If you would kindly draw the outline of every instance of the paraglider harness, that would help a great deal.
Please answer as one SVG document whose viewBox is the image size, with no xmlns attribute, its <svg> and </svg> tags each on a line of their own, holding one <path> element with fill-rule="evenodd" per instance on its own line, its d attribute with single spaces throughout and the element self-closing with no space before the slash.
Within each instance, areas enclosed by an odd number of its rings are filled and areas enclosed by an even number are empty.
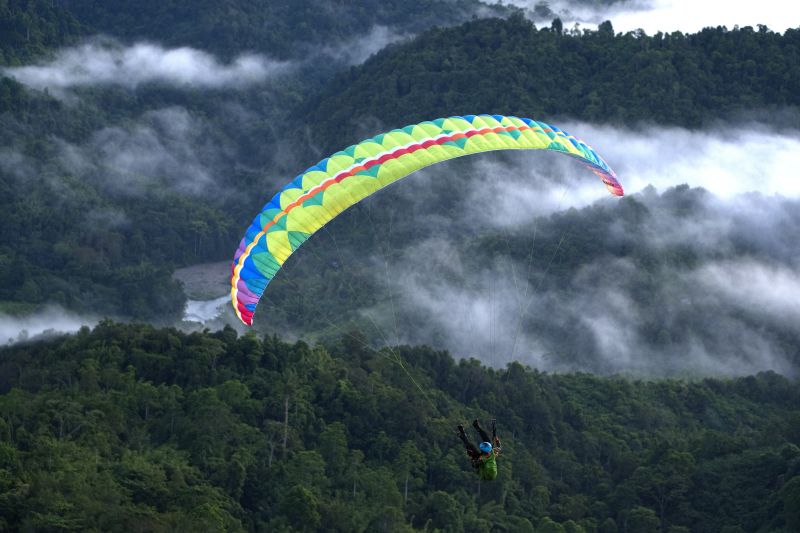
<svg viewBox="0 0 800 533">
<path fill-rule="evenodd" d="M 477 418 L 472 424 L 480 436 L 483 442 L 487 442 L 492 444 L 492 450 L 485 454 L 475 447 L 473 443 L 469 441 L 462 425 L 457 426 L 459 439 L 461 439 L 471 460 L 472 466 L 478 475 L 483 479 L 494 479 L 496 476 L 496 466 L 495 459 L 501 452 L 500 441 L 496 434 L 496 420 L 492 419 L 492 435 L 491 439 L 481 427 Z M 488 463 L 492 463 L 492 472 L 486 472 Z"/>
</svg>

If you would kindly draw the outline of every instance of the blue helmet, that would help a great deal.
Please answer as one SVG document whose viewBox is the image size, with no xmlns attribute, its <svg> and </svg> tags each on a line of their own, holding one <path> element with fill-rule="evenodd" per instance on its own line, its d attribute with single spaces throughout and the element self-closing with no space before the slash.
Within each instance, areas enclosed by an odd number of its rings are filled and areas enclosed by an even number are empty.
<svg viewBox="0 0 800 533">
<path fill-rule="evenodd" d="M 488 442 L 481 442 L 479 446 L 481 452 L 486 453 L 490 453 L 492 450 L 492 444 Z"/>
</svg>

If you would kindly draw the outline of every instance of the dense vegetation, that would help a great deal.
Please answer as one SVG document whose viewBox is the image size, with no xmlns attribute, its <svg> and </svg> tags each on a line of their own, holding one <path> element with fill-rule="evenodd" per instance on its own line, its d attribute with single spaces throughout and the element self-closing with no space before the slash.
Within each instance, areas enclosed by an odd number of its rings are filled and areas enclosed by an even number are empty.
<svg viewBox="0 0 800 533">
<path fill-rule="evenodd" d="M 361 67 L 355 67 L 328 83 L 337 62 L 324 55 L 263 86 L 232 90 L 177 89 L 153 83 L 133 90 L 116 86 L 77 88 L 69 102 L 26 88 L 8 77 L 0 79 L 0 285 L 0 310 L 23 311 L 50 301 L 78 311 L 152 319 L 175 319 L 185 299 L 169 275 L 176 266 L 229 259 L 242 229 L 273 189 L 326 151 L 394 126 L 426 118 L 480 110 L 546 118 L 558 115 L 598 121 L 654 121 L 694 126 L 735 112 L 797 108 L 800 83 L 799 30 L 776 34 L 764 28 L 708 29 L 693 35 L 614 34 L 610 23 L 595 31 L 569 32 L 559 26 L 537 29 L 518 14 L 508 19 L 478 19 L 454 28 L 429 30 L 407 44 L 393 45 Z M 93 1 L 9 0 L 0 4 L 0 24 L 5 31 L 1 59 L 4 65 L 26 64 L 98 31 L 127 38 L 150 37 L 167 46 L 188 45 L 215 52 L 223 62 L 245 50 L 260 50 L 272 57 L 303 58 L 312 43 L 347 43 L 374 25 L 390 24 L 397 33 L 419 31 L 435 23 L 450 24 L 474 14 L 478 3 L 454 12 L 451 2 L 420 0 L 410 8 L 407 2 L 336 4 L 325 2 L 203 2 L 187 12 L 180 2 L 100 3 Z M 173 132 L 158 132 L 158 124 L 182 113 L 191 118 L 191 134 L 165 149 L 197 155 L 199 166 L 216 178 L 213 189 L 192 195 L 173 184 L 175 169 L 158 167 L 135 172 L 115 167 L 111 154 L 120 146 L 102 142 L 115 135 L 136 145 L 141 130 L 166 143 Z M 136 192 L 119 193 L 116 183 L 136 183 Z M 335 5 L 340 17 L 327 17 Z"/>
<path fill-rule="evenodd" d="M 79 18 L 94 28 L 127 37 L 165 39 L 168 44 L 195 44 L 223 54 L 244 50 L 257 50 L 283 57 L 299 58 L 311 51 L 313 47 L 328 43 L 354 40 L 376 25 L 389 26 L 400 32 L 417 32 L 435 25 L 453 24 L 469 19 L 480 8 L 487 12 L 503 13 L 508 11 L 501 7 L 489 8 L 476 0 L 460 1 L 456 9 L 453 3 L 440 0 L 372 0 L 356 2 L 346 2 L 323 0 L 269 0 L 221 2 L 215 1 L 193 2 L 189 8 L 185 2 L 152 0 L 134 5 L 124 1 L 100 2 L 96 0 L 71 0 L 69 9 Z"/>
<path fill-rule="evenodd" d="M 254 325 L 262 334 L 276 332 L 318 339 L 337 332 L 346 320 L 366 334 L 372 344 L 384 345 L 399 337 L 407 342 L 453 346 L 447 340 L 459 322 L 476 321 L 469 299 L 489 298 L 494 306 L 521 306 L 504 314 L 536 338 L 537 352 L 553 354 L 547 368 L 564 371 L 578 369 L 604 374 L 633 369 L 631 365 L 641 364 L 643 373 L 682 375 L 698 359 L 695 342 L 701 342 L 705 351 L 730 361 L 762 359 L 759 354 L 747 351 L 744 330 L 765 341 L 786 365 L 779 370 L 788 374 L 800 369 L 800 336 L 794 324 L 781 320 L 759 303 L 735 304 L 688 280 L 709 265 L 746 263 L 755 257 L 763 265 L 793 265 L 800 250 L 800 204 L 790 199 L 779 201 L 752 193 L 737 213 L 715 211 L 714 196 L 703 189 L 680 186 L 658 193 L 650 187 L 642 193 L 536 218 L 509 231 L 501 226 L 475 225 L 469 206 L 453 200 L 451 182 L 437 177 L 455 175 L 465 184 L 494 180 L 471 168 L 466 158 L 427 178 L 423 194 L 405 194 L 402 187 L 384 191 L 335 220 L 288 260 L 260 305 Z M 625 337 L 631 359 L 607 352 L 597 331 L 588 325 L 586 311 L 570 302 L 582 301 L 578 295 L 607 290 L 594 312 L 628 312 L 634 315 L 619 320 L 634 337 Z M 446 287 L 439 294 L 463 294 L 467 302 L 450 295 L 453 306 L 445 319 L 440 310 L 415 303 L 414 271 L 424 272 L 430 287 Z M 512 339 L 496 346 L 495 365 L 502 365 L 512 357 Z M 497 162 L 519 160 L 520 153 L 488 155 Z M 398 213 L 413 213 L 413 223 L 397 223 Z M 464 329 L 459 336 L 478 341 L 482 334 Z M 496 289 L 505 286 L 520 287 L 517 297 Z M 629 299 L 622 310 L 612 304 L 619 295 Z M 542 154 L 530 154 L 531 163 L 542 164 Z M 393 276 L 402 276 L 413 283 L 392 283 Z M 406 190 L 414 190 L 414 182 L 405 184 Z"/>
<path fill-rule="evenodd" d="M 334 222 L 287 264 L 268 301 L 272 329 L 303 323 L 320 333 L 323 345 L 288 344 L 275 336 L 237 335 L 231 328 L 193 333 L 106 321 L 67 337 L 0 348 L 0 531 L 489 531 L 565 533 L 800 531 L 800 385 L 771 372 L 737 379 L 640 381 L 632 378 L 545 373 L 514 363 L 499 371 L 423 346 L 374 349 L 375 332 L 342 331 L 341 322 L 370 327 L 351 312 L 387 299 L 364 254 L 380 253 L 385 264 L 418 241 L 424 224 L 384 218 L 412 210 L 410 199 L 389 192 Z M 223 90 L 158 85 L 76 87 L 67 98 L 27 88 L 9 77 L 0 78 L 0 313 L 24 313 L 50 301 L 78 311 L 159 321 L 179 317 L 186 297 L 171 275 L 176 266 L 229 258 L 246 224 L 271 190 L 326 151 L 391 127 L 431 117 L 479 111 L 633 124 L 650 121 L 693 127 L 745 113 L 776 112 L 795 127 L 800 95 L 800 29 L 780 35 L 763 28 L 707 29 L 695 34 L 615 34 L 609 22 L 596 31 L 566 31 L 559 21 L 539 30 L 520 16 L 474 21 L 450 29 L 428 29 L 510 9 L 443 0 L 345 2 L 317 0 L 177 1 L 0 0 L 0 66 L 27 65 L 101 32 L 127 44 L 143 39 L 212 52 L 223 64 L 245 50 L 294 61 L 297 69 L 258 86 Z M 455 222 L 447 227 L 462 264 L 476 271 L 488 253 L 531 265 L 527 276 L 545 291 L 567 284 L 587 261 L 625 259 L 638 268 L 624 280 L 653 317 L 675 273 L 711 258 L 750 256 L 778 264 L 795 257 L 799 209 L 791 201 L 769 204 L 786 213 L 773 240 L 754 238 L 773 227 L 735 216 L 728 249 L 710 250 L 684 242 L 671 246 L 641 246 L 661 219 L 704 220 L 705 193 L 685 187 L 557 214 L 538 221 L 537 255 L 532 260 L 527 237 L 494 231 L 462 231 Z M 504 449 L 498 481 L 479 485 L 455 436 L 454 424 L 497 416 Z M 639 334 L 650 344 L 673 347 L 709 328 L 720 303 L 699 302 L 687 308 L 670 332 L 657 320 L 642 322 Z M 424 33 L 332 78 L 347 62 L 336 50 L 385 25 L 394 34 Z M 800 363 L 796 330 L 755 310 L 737 310 L 736 323 L 758 331 L 794 365 Z M 557 337 L 565 368 L 590 368 L 591 346 L 579 333 L 551 327 L 546 317 L 527 317 L 526 328 Z M 117 152 L 132 158 L 154 147 L 169 153 L 169 165 L 113 165 Z M 444 182 L 429 193 L 437 215 L 457 214 L 460 200 Z M 399 316 L 399 326 L 410 332 L 427 321 L 421 316 Z M 207 172 L 210 184 L 195 191 L 195 176 L 183 167 Z M 470 162 L 458 161 L 448 168 L 469 179 Z M 632 227 L 622 239 L 611 230 L 622 221 Z"/>
<path fill-rule="evenodd" d="M 34 59 L 56 48 L 72 42 L 84 33 L 79 21 L 61 7 L 59 3 L 49 0 L 2 0 L 0 4 L 0 33 L 3 37 L 0 41 L 0 65 L 15 65 Z"/>
<path fill-rule="evenodd" d="M 0 79 L 0 232 L 0 312 L 25 312 L 49 301 L 77 311 L 138 318 L 173 320 L 180 315 L 186 298 L 171 277 L 173 267 L 229 257 L 251 213 L 263 202 L 262 194 L 276 185 L 264 182 L 265 169 L 287 175 L 299 168 L 274 124 L 288 124 L 287 113 L 304 93 L 312 92 L 337 62 L 311 55 L 298 74 L 248 90 L 220 91 L 186 90 L 155 84 L 133 91 L 115 86 L 77 88 L 69 101 L 26 88 L 8 76 Z M 418 31 L 434 23 L 457 22 L 474 11 L 478 2 L 456 12 L 449 3 L 432 0 L 338 6 L 341 17 L 330 17 L 331 3 L 313 0 L 305 3 L 272 1 L 193 4 L 189 12 L 184 4 L 157 2 L 138 4 L 77 1 L 13 0 L 0 4 L 0 24 L 6 37 L 0 45 L 0 64 L 14 66 L 45 58 L 60 48 L 100 32 L 120 38 L 153 39 L 166 46 L 192 46 L 217 53 L 223 62 L 244 51 L 262 51 L 270 57 L 303 58 L 317 43 L 354 39 L 374 25 L 392 22 L 397 31 Z M 190 194 L 174 183 L 175 166 L 136 171 L 116 167 L 105 157 L 129 145 L 161 143 L 177 137 L 167 150 L 201 154 L 200 166 L 207 174 L 224 176 L 224 183 L 213 182 L 214 189 Z M 177 109 L 191 118 L 189 134 L 169 130 Z M 276 164 L 274 146 L 283 146 Z M 241 115 L 253 116 L 243 123 Z"/>
<path fill-rule="evenodd" d="M 0 349 L 0 515 L 3 529 L 29 531 L 165 531 L 169 530 L 378 531 L 653 532 L 794 531 L 800 524 L 800 387 L 772 373 L 733 380 L 643 382 L 581 374 L 549 375 L 515 364 L 502 371 L 487 369 L 473 360 L 454 361 L 449 354 L 418 346 L 372 351 L 352 332 L 326 348 L 237 335 L 232 330 L 187 334 L 173 330 L 105 322 L 70 337 Z M 477 484 L 453 428 L 475 417 L 497 417 L 504 448 L 498 481 Z"/>
<path fill-rule="evenodd" d="M 0 160 L 0 300 L 34 306 L 51 301 L 79 311 L 95 309 L 102 313 L 147 318 L 180 314 L 185 299 L 179 286 L 170 279 L 172 265 L 194 261 L 207 255 L 218 256 L 229 252 L 231 239 L 235 239 L 227 211 L 220 202 L 213 203 L 182 193 L 169 185 L 169 177 L 162 171 L 152 176 L 135 175 L 111 167 L 101 158 L 92 159 L 90 145 L 106 132 L 137 132 L 134 117 L 148 109 L 148 96 L 121 99 L 128 108 L 92 105 L 74 107 L 45 96 L 27 93 L 10 81 L 17 103 L 0 117 L 0 140 L 4 147 Z M 76 155 L 80 170 L 65 162 L 70 151 Z M 230 178 L 234 183 L 238 174 L 232 171 Z M 116 145 L 104 149 L 119 150 Z"/>
<path fill-rule="evenodd" d="M 391 27 L 399 33 L 419 32 L 432 26 L 454 24 L 468 20 L 479 11 L 484 15 L 491 13 L 502 15 L 511 11 L 502 6 L 488 6 L 477 0 L 461 0 L 457 7 L 447 0 L 426 0 L 341 2 L 333 0 L 262 0 L 196 1 L 189 4 L 179 1 L 147 0 L 138 2 L 85 0 L 4 0 L 0 5 L 0 26 L 7 38 L 0 42 L 0 64 L 12 64 L 46 52 L 53 47 L 76 41 L 76 37 L 103 34 L 126 40 L 153 40 L 168 46 L 194 46 L 227 57 L 246 51 L 260 51 L 276 57 L 300 59 L 315 47 L 327 43 L 354 40 L 376 26 Z"/>
<path fill-rule="evenodd" d="M 351 132 L 366 118 L 396 127 L 433 117 L 485 112 L 542 118 L 567 116 L 592 121 L 624 123 L 651 122 L 695 127 L 743 111 L 800 107 L 800 29 L 789 30 L 782 35 L 764 28 L 707 28 L 695 34 L 630 32 L 615 35 L 610 21 L 602 24 L 598 31 L 565 31 L 557 19 L 552 26 L 538 29 L 518 13 L 506 20 L 494 19 L 477 20 L 458 27 L 432 30 L 409 43 L 387 48 L 358 69 L 353 69 L 331 84 L 306 115 L 324 121 L 318 128 L 322 141 L 337 140 L 343 136 L 356 140 Z"/>
</svg>

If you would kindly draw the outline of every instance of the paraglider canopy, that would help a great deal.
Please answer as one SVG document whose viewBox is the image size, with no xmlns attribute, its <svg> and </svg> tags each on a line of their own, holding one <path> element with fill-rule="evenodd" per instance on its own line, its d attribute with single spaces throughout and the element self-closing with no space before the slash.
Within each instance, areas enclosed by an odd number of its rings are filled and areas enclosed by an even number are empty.
<svg viewBox="0 0 800 533">
<path fill-rule="evenodd" d="M 553 150 L 576 158 L 598 175 L 611 194 L 622 197 L 623 191 L 614 172 L 598 154 L 582 141 L 553 126 L 529 119 L 496 115 L 469 115 L 436 119 L 394 130 L 363 141 L 334 154 L 306 170 L 285 186 L 265 205 L 248 228 L 236 252 L 232 266 L 231 299 L 235 312 L 243 323 L 251 326 L 256 307 L 267 286 L 288 257 L 314 233 L 344 210 L 384 187 L 426 166 L 461 156 L 496 150 L 531 149 Z"/>
</svg>

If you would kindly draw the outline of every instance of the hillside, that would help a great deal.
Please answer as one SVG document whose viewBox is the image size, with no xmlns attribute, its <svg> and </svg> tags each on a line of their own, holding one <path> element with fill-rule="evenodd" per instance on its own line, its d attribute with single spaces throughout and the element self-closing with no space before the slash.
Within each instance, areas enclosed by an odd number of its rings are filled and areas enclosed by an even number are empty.
<svg viewBox="0 0 800 533">
<path fill-rule="evenodd" d="M 193 46 L 231 57 L 242 52 L 262 52 L 284 59 L 300 59 L 316 47 L 355 40 L 375 26 L 386 27 L 399 34 L 413 34 L 431 27 L 458 24 L 476 16 L 492 14 L 501 16 L 514 10 L 496 5 L 490 6 L 477 0 L 460 1 L 457 6 L 445 0 L 379 1 L 351 3 L 326 0 L 231 0 L 224 2 L 199 1 L 190 4 L 174 1 L 144 1 L 133 4 L 121 1 L 74 0 L 64 1 L 32 0 L 12 0 L 5 3 L 0 12 L 0 25 L 9 37 L 0 44 L 0 64 L 11 64 L 52 52 L 54 47 L 75 43 L 81 37 L 102 34 L 124 40 L 153 40 L 168 46 Z"/>
<path fill-rule="evenodd" d="M 340 76 L 305 110 L 304 117 L 318 120 L 314 130 L 325 147 L 338 148 L 330 142 L 342 138 L 355 142 L 365 121 L 394 127 L 440 116 L 486 112 L 551 120 L 566 117 L 595 122 L 632 124 L 643 122 L 696 128 L 721 119 L 757 111 L 796 109 L 800 104 L 800 30 L 789 30 L 782 35 L 765 28 L 708 28 L 696 34 L 660 33 L 650 36 L 640 32 L 614 33 L 612 23 L 606 22 L 596 31 L 568 31 L 556 24 L 540 29 L 517 13 L 506 19 L 481 19 L 457 27 L 432 30 L 409 43 L 389 47 L 360 67 Z"/>
<path fill-rule="evenodd" d="M 4 529 L 81 531 L 93 527 L 107 531 L 198 529 L 205 531 L 461 531 L 646 532 L 793 531 L 800 523 L 800 387 L 773 373 L 732 380 L 642 381 L 577 374 L 549 375 L 514 363 L 504 370 L 489 370 L 473 360 L 455 361 L 448 353 L 406 346 L 374 352 L 353 331 L 327 347 L 285 343 L 275 338 L 238 337 L 231 329 L 189 335 L 173 330 L 106 322 L 70 337 L 0 349 L 0 515 Z M 498 480 L 477 484 L 455 432 L 455 425 L 477 417 L 486 422 L 496 416 L 503 447 Z"/>
<path fill-rule="evenodd" d="M 611 123 L 649 121 L 693 127 L 735 115 L 796 109 L 800 83 L 797 30 L 778 35 L 765 29 L 709 29 L 695 35 L 614 34 L 611 25 L 574 35 L 555 27 L 537 29 L 517 14 L 507 19 L 480 19 L 451 28 L 429 30 L 404 44 L 393 44 L 372 59 L 329 80 L 342 66 L 329 51 L 292 71 L 280 71 L 257 84 L 220 88 L 151 80 L 127 87 L 125 79 L 70 87 L 65 95 L 36 90 L 6 76 L 0 82 L 0 246 L 0 309 L 9 312 L 31 311 L 51 302 L 80 313 L 168 321 L 179 317 L 185 298 L 170 277 L 175 267 L 228 259 L 250 217 L 278 186 L 325 154 L 367 136 L 417 120 L 456 113 L 491 110 L 541 118 L 568 116 Z M 456 22 L 471 9 L 445 17 L 450 3 L 429 1 L 418 4 L 423 17 L 399 16 L 400 2 L 360 7 L 331 26 L 310 23 L 307 13 L 325 14 L 309 1 L 291 17 L 276 16 L 286 4 L 265 1 L 257 16 L 249 17 L 250 3 L 225 3 L 232 16 L 220 18 L 221 4 L 203 4 L 189 16 L 173 3 L 110 10 L 85 1 L 10 3 L 4 16 L 16 39 L 4 56 L 6 64 L 24 63 L 100 30 L 114 36 L 168 36 L 163 45 L 190 45 L 217 52 L 217 69 L 231 68 L 227 62 L 256 42 L 267 55 L 273 40 L 287 47 L 273 56 L 291 58 L 298 34 L 307 42 L 346 39 L 366 19 L 377 25 L 392 20 L 400 33 L 421 30 L 435 19 Z M 113 40 L 71 49 L 73 56 L 57 56 L 49 68 L 58 69 L 84 54 L 107 53 L 123 62 L 129 46 Z M 183 21 L 179 31 L 167 32 L 161 27 L 177 17 Z M 225 35 L 242 35 L 242 39 L 212 39 L 212 26 Z M 48 230 L 56 219 L 60 231 L 54 239 Z M 786 112 L 782 120 L 796 125 L 795 114 Z M 279 22 L 266 29 L 263 16 Z M 315 30 L 303 33 L 302 24 L 310 24 Z"/>
</svg>

